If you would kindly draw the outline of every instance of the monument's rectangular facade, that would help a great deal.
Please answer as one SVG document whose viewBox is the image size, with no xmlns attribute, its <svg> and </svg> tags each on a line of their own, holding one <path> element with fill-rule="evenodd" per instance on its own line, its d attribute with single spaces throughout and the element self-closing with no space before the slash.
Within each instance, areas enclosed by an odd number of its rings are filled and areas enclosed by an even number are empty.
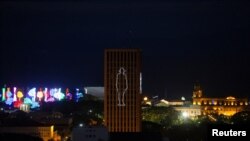
<svg viewBox="0 0 250 141">
<path fill-rule="evenodd" d="M 105 92 L 104 101 L 104 121 L 107 128 L 109 132 L 141 132 L 141 53 L 140 49 L 106 49 L 104 57 L 104 94 Z"/>
</svg>

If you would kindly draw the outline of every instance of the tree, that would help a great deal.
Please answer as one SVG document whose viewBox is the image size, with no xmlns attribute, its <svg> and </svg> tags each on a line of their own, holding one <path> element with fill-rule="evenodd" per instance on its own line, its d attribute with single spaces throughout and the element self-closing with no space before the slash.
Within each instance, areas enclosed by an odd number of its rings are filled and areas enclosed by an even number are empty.
<svg viewBox="0 0 250 141">
<path fill-rule="evenodd" d="M 239 112 L 233 115 L 231 119 L 232 123 L 237 124 L 250 124 L 250 111 L 241 111 L 243 112 Z"/>
<path fill-rule="evenodd" d="M 163 128 L 170 128 L 170 127 L 179 123 L 180 123 L 179 112 L 175 111 L 172 107 L 150 107 L 142 110 L 142 116 L 144 121 L 150 121 L 159 124 L 163 126 Z"/>
</svg>

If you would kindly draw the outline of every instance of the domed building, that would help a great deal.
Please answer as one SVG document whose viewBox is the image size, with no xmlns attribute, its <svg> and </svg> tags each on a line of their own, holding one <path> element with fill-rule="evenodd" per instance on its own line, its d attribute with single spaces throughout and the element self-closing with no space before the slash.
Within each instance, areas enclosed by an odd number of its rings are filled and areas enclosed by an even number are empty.
<svg viewBox="0 0 250 141">
<path fill-rule="evenodd" d="M 201 108 L 202 115 L 217 114 L 221 115 L 230 116 L 234 115 L 235 113 L 243 111 L 248 105 L 248 99 L 246 98 L 236 98 L 232 96 L 230 96 L 223 98 L 212 98 L 206 97 L 204 96 L 200 85 L 199 84 L 195 84 L 194 86 L 193 95 L 193 105 L 199 105 Z"/>
</svg>

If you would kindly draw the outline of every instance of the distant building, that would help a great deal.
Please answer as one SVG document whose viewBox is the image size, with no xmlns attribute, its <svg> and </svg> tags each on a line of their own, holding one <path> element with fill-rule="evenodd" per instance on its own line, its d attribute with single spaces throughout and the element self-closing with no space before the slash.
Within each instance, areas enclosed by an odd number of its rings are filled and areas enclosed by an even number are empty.
<svg viewBox="0 0 250 141">
<path fill-rule="evenodd" d="M 109 132 L 141 132 L 141 51 L 138 49 L 105 49 L 104 68 L 104 91 L 105 95 L 104 100 L 104 118 L 105 124 Z"/>
<path fill-rule="evenodd" d="M 82 124 L 79 124 L 79 126 L 75 128 L 73 128 L 72 135 L 72 141 L 107 141 L 109 140 L 109 136 L 107 128 L 99 126 L 86 126 Z"/>
<path fill-rule="evenodd" d="M 157 103 L 156 102 L 155 106 L 167 106 L 165 107 L 172 106 L 183 106 L 185 102 L 182 100 L 170 100 L 168 101 L 163 99 L 161 100 Z"/>
<path fill-rule="evenodd" d="M 231 116 L 238 112 L 240 112 L 244 110 L 248 105 L 248 99 L 246 98 L 236 98 L 231 96 L 224 98 L 210 98 L 204 97 L 200 85 L 196 85 L 194 86 L 193 95 L 193 105 L 197 105 L 201 106 L 201 111 L 203 115 L 214 114 L 220 114 L 228 116 Z"/>
<path fill-rule="evenodd" d="M 201 107 L 199 106 L 194 106 L 190 105 L 192 106 L 184 106 L 174 107 L 175 110 L 180 112 L 185 116 L 187 116 L 191 118 L 195 118 L 201 115 Z"/>
<path fill-rule="evenodd" d="M 52 140 L 57 141 L 61 140 L 60 136 L 55 133 L 57 132 L 54 132 L 54 126 L 10 126 L 8 127 L 0 127 L 0 133 L 9 133 L 26 134 L 32 136 L 40 137 L 41 138 L 45 141 Z"/>
<path fill-rule="evenodd" d="M 104 100 L 104 87 L 84 87 L 85 91 L 86 94 L 91 95 L 96 97 L 100 100 Z"/>
<path fill-rule="evenodd" d="M 62 138 L 68 136 L 70 134 L 71 130 L 72 129 L 70 129 L 73 122 L 73 119 L 69 117 L 64 117 L 64 115 L 62 113 L 58 112 L 51 112 L 53 113 L 45 112 L 30 112 L 28 115 L 30 119 L 34 120 L 35 121 L 40 121 L 38 122 L 47 125 L 54 125 L 54 130 L 56 130 L 59 134 L 63 135 Z"/>
<path fill-rule="evenodd" d="M 201 107 L 197 105 L 193 106 L 194 105 L 191 105 L 189 101 L 179 100 L 170 100 L 168 101 L 163 99 L 161 100 L 156 104 L 155 105 L 155 106 L 160 107 L 170 107 L 170 106 L 174 108 L 174 110 L 181 112 L 183 115 L 184 113 L 186 117 L 187 116 L 191 118 L 196 118 L 196 117 L 201 115 Z"/>
</svg>

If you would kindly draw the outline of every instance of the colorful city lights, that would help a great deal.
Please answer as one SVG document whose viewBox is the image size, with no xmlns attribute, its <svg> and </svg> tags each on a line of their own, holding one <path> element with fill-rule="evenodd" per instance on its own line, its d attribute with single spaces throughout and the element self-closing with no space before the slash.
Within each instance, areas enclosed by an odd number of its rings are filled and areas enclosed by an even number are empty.
<svg viewBox="0 0 250 141">
<path fill-rule="evenodd" d="M 2 101 L 5 101 L 6 100 L 5 95 L 6 89 L 4 88 L 2 88 Z"/>
<path fill-rule="evenodd" d="M 7 100 L 5 102 L 7 105 L 11 105 L 13 101 L 12 95 L 13 95 L 10 90 L 10 88 L 7 88 L 6 96 Z"/>
<path fill-rule="evenodd" d="M 68 88 L 65 91 L 65 93 L 63 93 L 63 89 L 61 88 L 39 88 L 39 90 L 38 90 L 34 87 L 30 89 L 20 89 L 16 87 L 10 88 L 5 88 L 7 87 L 3 88 L 2 89 L 1 101 L 10 106 L 12 106 L 16 108 L 20 108 L 21 105 L 24 104 L 28 105 L 31 109 L 34 108 L 40 107 L 40 104 L 43 102 L 54 102 L 64 100 L 72 100 L 73 96 Z M 83 93 L 80 92 L 80 89 L 77 88 L 75 92 L 76 92 L 74 96 L 76 99 L 76 101 L 79 101 L 79 98 L 83 97 Z"/>
<path fill-rule="evenodd" d="M 15 86 L 13 89 L 13 101 L 17 101 L 16 92 L 17 88 Z"/>
<path fill-rule="evenodd" d="M 32 101 L 35 101 L 36 97 L 36 88 L 31 88 L 33 89 L 29 90 L 28 95 L 32 97 Z"/>
<path fill-rule="evenodd" d="M 44 101 L 47 102 L 48 96 L 48 88 L 45 88 L 44 91 Z"/>
<path fill-rule="evenodd" d="M 40 102 L 43 97 L 43 93 L 40 89 L 37 93 L 37 96 L 39 99 Z"/>
<path fill-rule="evenodd" d="M 17 97 L 20 102 L 21 97 L 22 99 L 23 97 L 23 93 L 20 91 L 17 92 Z"/>
<path fill-rule="evenodd" d="M 57 88 L 55 94 L 54 92 L 54 97 L 60 101 L 61 100 L 66 96 L 61 92 L 61 88 L 58 89 Z"/>
<path fill-rule="evenodd" d="M 67 88 L 66 91 L 66 99 L 71 100 L 72 100 L 72 95 L 69 91 L 69 88 Z"/>
<path fill-rule="evenodd" d="M 79 88 L 76 88 L 76 101 L 77 103 L 82 96 L 83 98 L 83 95 L 80 91 L 79 93 Z"/>
</svg>

